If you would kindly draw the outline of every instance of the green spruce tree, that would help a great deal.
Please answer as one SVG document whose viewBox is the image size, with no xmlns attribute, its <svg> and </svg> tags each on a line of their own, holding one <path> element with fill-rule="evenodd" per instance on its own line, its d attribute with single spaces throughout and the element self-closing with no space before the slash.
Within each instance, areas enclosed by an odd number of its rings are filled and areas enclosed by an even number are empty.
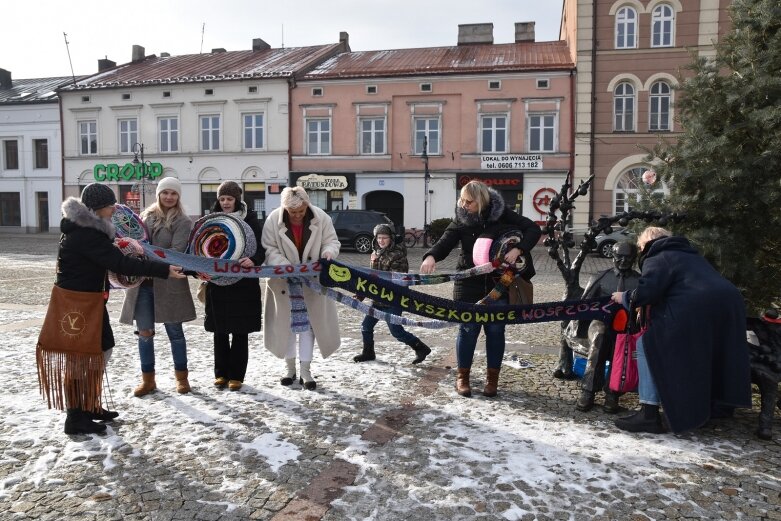
<svg viewBox="0 0 781 521">
<path fill-rule="evenodd" d="M 673 210 L 687 213 L 687 219 L 675 227 L 675 231 L 686 235 L 725 277 L 732 281 L 744 294 L 750 312 L 759 312 L 772 305 L 778 306 L 781 298 L 781 5 L 778 0 L 735 0 L 731 7 L 732 29 L 717 46 L 716 59 L 698 57 L 690 67 L 695 75 L 682 81 L 676 95 L 676 110 L 683 132 L 675 144 L 657 146 L 653 153 L 660 161 L 655 170 L 669 183 L 671 192 L 668 202 Z"/>
</svg>

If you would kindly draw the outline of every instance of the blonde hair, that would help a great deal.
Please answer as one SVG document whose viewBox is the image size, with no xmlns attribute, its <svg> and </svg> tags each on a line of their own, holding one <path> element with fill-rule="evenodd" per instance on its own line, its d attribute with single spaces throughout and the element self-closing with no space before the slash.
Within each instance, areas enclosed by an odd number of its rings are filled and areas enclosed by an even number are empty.
<svg viewBox="0 0 781 521">
<path fill-rule="evenodd" d="M 463 186 L 461 190 L 461 198 L 466 194 L 477 204 L 477 213 L 481 214 L 488 205 L 490 201 L 490 194 L 488 186 L 484 183 L 476 180 L 472 180 Z"/>
<path fill-rule="evenodd" d="M 163 227 L 170 230 L 174 221 L 180 216 L 185 214 L 181 201 L 181 195 L 177 200 L 176 205 L 167 210 L 164 210 L 160 202 L 160 195 L 158 192 L 156 202 L 152 204 L 140 213 L 140 218 L 145 221 L 147 217 L 151 218 L 153 227 L 157 227 L 158 223 Z"/>
<path fill-rule="evenodd" d="M 309 205 L 310 201 L 309 197 L 304 188 L 299 186 L 287 187 L 282 190 L 281 195 L 281 204 L 284 209 L 295 209 L 299 207 L 303 204 Z"/>
<path fill-rule="evenodd" d="M 642 250 L 647 242 L 662 237 L 672 236 L 672 233 L 668 230 L 664 228 L 659 227 L 649 226 L 642 231 L 637 240 L 638 248 Z"/>
</svg>

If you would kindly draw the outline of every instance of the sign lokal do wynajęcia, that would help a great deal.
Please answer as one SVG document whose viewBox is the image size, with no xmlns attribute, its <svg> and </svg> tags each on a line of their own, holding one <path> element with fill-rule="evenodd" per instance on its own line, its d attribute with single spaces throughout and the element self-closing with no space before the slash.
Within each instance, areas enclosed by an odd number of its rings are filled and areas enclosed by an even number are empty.
<svg viewBox="0 0 781 521">
<path fill-rule="evenodd" d="M 523 169 L 524 170 L 543 170 L 543 160 L 541 154 L 504 154 L 502 155 L 485 155 L 481 156 L 481 170 Z"/>
</svg>

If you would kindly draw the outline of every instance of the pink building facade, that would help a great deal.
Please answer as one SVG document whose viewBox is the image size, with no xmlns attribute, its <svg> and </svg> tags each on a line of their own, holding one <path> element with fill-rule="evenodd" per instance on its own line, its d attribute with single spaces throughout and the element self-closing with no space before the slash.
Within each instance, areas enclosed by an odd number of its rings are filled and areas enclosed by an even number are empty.
<svg viewBox="0 0 781 521">
<path fill-rule="evenodd" d="M 542 221 L 552 191 L 558 190 L 572 166 L 574 108 L 572 94 L 574 80 L 571 53 L 565 42 L 534 42 L 534 23 L 516 24 L 516 43 L 493 45 L 492 24 L 459 26 L 459 45 L 450 47 L 342 53 L 300 78 L 291 92 L 290 139 L 291 154 L 290 183 L 306 187 L 315 204 L 325 209 L 372 209 L 386 212 L 397 224 L 419 228 L 434 219 L 453 216 L 459 189 L 471 179 L 481 179 L 498 189 L 509 206 L 535 220 Z"/>
<path fill-rule="evenodd" d="M 595 180 L 588 205 L 582 204 L 576 208 L 575 226 L 584 226 L 592 219 L 631 210 L 639 197 L 639 179 L 643 172 L 654 167 L 646 152 L 660 142 L 674 141 L 681 131 L 675 112 L 676 87 L 680 78 L 691 74 L 685 67 L 692 61 L 692 54 L 707 57 L 715 55 L 714 45 L 730 27 L 729 12 L 730 0 L 565 0 L 562 13 L 561 39 L 568 42 L 577 66 L 574 177 L 577 182 L 595 173 Z M 660 184 L 657 190 L 666 191 L 666 187 Z"/>
</svg>

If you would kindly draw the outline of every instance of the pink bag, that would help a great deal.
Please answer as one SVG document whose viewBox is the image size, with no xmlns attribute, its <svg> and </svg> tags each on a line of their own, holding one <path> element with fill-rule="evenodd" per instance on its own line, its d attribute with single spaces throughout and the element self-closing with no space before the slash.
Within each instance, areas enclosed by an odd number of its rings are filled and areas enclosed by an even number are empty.
<svg viewBox="0 0 781 521">
<path fill-rule="evenodd" d="M 644 332 L 644 329 L 637 333 L 621 333 L 617 334 L 616 343 L 612 360 L 609 387 L 612 391 L 619 392 L 629 392 L 637 390 L 639 377 L 638 373 L 636 355 L 636 346 L 638 340 Z"/>
</svg>

